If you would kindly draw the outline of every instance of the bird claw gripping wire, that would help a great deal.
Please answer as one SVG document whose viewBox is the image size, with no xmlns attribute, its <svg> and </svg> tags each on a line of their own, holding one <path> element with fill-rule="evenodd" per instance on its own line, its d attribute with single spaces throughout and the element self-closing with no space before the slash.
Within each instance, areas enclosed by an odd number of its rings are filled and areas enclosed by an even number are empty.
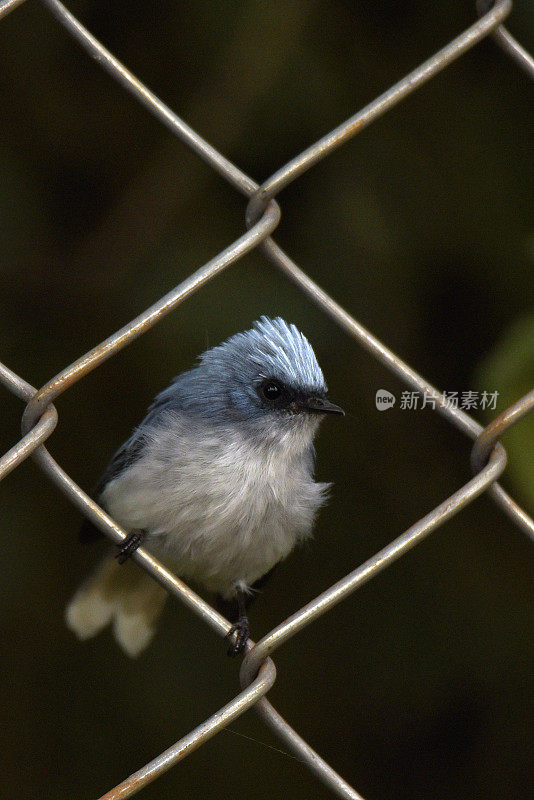
<svg viewBox="0 0 534 800">
<path fill-rule="evenodd" d="M 233 640 L 228 649 L 227 653 L 229 657 L 236 657 L 245 651 L 250 634 L 250 628 L 248 619 L 246 616 L 240 618 L 232 627 L 225 638 L 229 640 L 233 638 Z"/>
<path fill-rule="evenodd" d="M 145 531 L 133 531 L 121 542 L 117 544 L 118 552 L 114 555 L 120 565 L 124 564 L 141 545 L 145 536 Z"/>
</svg>

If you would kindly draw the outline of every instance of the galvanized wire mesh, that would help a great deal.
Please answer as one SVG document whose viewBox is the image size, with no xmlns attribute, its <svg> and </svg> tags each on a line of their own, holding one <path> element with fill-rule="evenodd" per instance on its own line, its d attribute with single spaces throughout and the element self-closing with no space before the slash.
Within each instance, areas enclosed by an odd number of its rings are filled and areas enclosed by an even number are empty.
<svg viewBox="0 0 534 800">
<path fill-rule="evenodd" d="M 53 403 L 63 392 L 147 330 L 208 281 L 249 252 L 257 248 L 341 328 L 416 393 L 432 398 L 432 407 L 449 422 L 474 440 L 472 454 L 473 478 L 379 552 L 286 619 L 255 644 L 251 642 L 241 669 L 242 689 L 233 699 L 174 745 L 100 798 L 128 798 L 197 748 L 253 706 L 265 722 L 336 796 L 353 799 L 362 797 L 319 756 L 279 714 L 266 697 L 277 676 L 271 656 L 278 647 L 377 574 L 486 491 L 517 526 L 534 540 L 534 522 L 496 482 L 506 466 L 506 453 L 498 441 L 504 432 L 534 406 L 534 390 L 521 398 L 484 429 L 462 409 L 457 407 L 372 335 L 292 261 L 271 237 L 280 221 L 280 209 L 275 199 L 280 191 L 490 34 L 518 65 L 534 78 L 534 61 L 501 24 L 512 8 L 511 0 L 478 4 L 480 18 L 432 57 L 353 116 L 276 171 L 261 187 L 220 153 L 168 108 L 99 42 L 58 0 L 41 0 L 45 7 L 100 64 L 162 123 L 247 199 L 246 232 L 164 297 L 36 390 L 5 365 L 0 364 L 0 381 L 26 404 L 23 416 L 22 437 L 0 460 L 0 480 L 31 455 L 51 481 L 114 542 L 120 542 L 127 534 L 74 482 L 43 446 L 59 422 Z M 227 635 L 230 625 L 220 614 L 142 548 L 134 556 L 136 562 L 221 636 Z M 23 1 L 0 0 L 0 19 Z"/>
</svg>

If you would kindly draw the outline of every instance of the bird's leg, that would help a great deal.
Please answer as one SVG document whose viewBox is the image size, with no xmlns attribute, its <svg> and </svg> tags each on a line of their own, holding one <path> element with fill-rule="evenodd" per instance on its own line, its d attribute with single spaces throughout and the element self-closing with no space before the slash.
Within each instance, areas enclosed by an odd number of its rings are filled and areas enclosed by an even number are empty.
<svg viewBox="0 0 534 800">
<path fill-rule="evenodd" d="M 141 530 L 134 530 L 121 542 L 117 545 L 118 551 L 115 556 L 120 564 L 124 564 L 128 559 L 141 545 L 145 536 L 145 531 Z"/>
<path fill-rule="evenodd" d="M 270 578 L 277 567 L 277 564 L 263 576 L 254 583 L 247 592 L 238 589 L 236 594 L 231 599 L 224 599 L 221 595 L 217 595 L 216 600 L 216 604 L 217 608 L 228 620 L 234 624 L 226 637 L 228 638 L 237 634 L 236 640 L 228 652 L 228 655 L 233 656 L 237 655 L 244 650 L 250 633 L 246 611 L 269 578 Z M 246 637 L 242 634 L 238 634 L 240 630 L 246 630 Z"/>
<path fill-rule="evenodd" d="M 237 620 L 228 633 L 226 638 L 234 638 L 227 652 L 228 656 L 234 657 L 240 654 L 245 650 L 250 634 L 250 628 L 248 619 L 246 613 L 246 605 L 247 593 L 238 587 L 235 599 L 237 604 L 238 616 Z"/>
</svg>

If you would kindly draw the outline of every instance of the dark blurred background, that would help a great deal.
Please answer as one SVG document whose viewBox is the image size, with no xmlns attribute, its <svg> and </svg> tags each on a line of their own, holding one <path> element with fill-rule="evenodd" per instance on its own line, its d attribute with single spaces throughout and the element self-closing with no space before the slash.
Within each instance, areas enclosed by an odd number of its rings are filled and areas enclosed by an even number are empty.
<svg viewBox="0 0 534 800">
<path fill-rule="evenodd" d="M 534 376 L 531 81 L 488 39 L 300 179 L 280 196 L 284 216 L 275 237 L 301 267 L 408 363 L 441 389 L 500 391 L 500 409 L 532 387 Z M 532 543 L 484 496 L 326 616 L 294 638 L 275 655 L 279 678 L 269 697 L 290 722 L 367 800 L 531 798 L 532 758 Z M 239 236 L 244 230 L 245 201 L 94 64 L 39 3 L 29 0 L 0 23 L 1 360 L 37 387 L 117 329 Z M 54 457 L 85 490 L 90 490 L 110 456 L 142 417 L 151 398 L 202 351 L 266 313 L 291 319 L 310 337 L 328 379 L 331 396 L 349 412 L 344 421 L 325 421 L 318 442 L 318 476 L 335 484 L 331 502 L 321 515 L 314 540 L 283 563 L 250 612 L 256 639 L 405 530 L 469 479 L 470 441 L 430 410 L 376 412 L 374 400 L 378 387 L 399 395 L 405 387 L 343 333 L 256 252 L 204 287 L 148 333 L 66 392 L 58 401 L 59 425 L 49 442 Z M 28 460 L 1 484 L 3 570 L 1 606 L 3 741 L 2 798 L 95 798 L 174 742 L 230 699 L 238 689 L 238 664 L 227 659 L 221 641 L 179 602 L 169 602 L 158 636 L 143 657 L 130 662 L 107 633 L 81 645 L 63 625 L 64 605 L 101 550 L 77 544 L 80 515 Z M 253 2 L 69 0 L 69 7 L 129 68 L 205 138 L 258 181 L 378 95 L 475 21 L 474 2 L 321 1 Z M 250 712 L 143 792 L 143 798 L 326 798 L 331 796 Z M 502 483 L 534 513 L 532 414 L 507 439 L 511 461 Z M 1 387 L 0 453 L 18 440 L 22 404 Z M 534 49 L 534 12 L 527 0 L 517 0 L 507 26 L 529 50 Z"/>
</svg>

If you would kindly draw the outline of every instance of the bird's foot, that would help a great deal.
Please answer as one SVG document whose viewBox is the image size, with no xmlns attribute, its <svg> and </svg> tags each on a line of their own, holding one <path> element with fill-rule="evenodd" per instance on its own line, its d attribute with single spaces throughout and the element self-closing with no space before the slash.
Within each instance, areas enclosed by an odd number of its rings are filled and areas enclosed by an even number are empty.
<svg viewBox="0 0 534 800">
<path fill-rule="evenodd" d="M 229 631 L 226 637 L 228 639 L 233 639 L 227 651 L 228 656 L 233 657 L 241 654 L 245 650 L 250 634 L 250 630 L 248 618 L 242 615 Z"/>
<path fill-rule="evenodd" d="M 120 564 L 124 564 L 133 553 L 141 546 L 144 536 L 144 531 L 132 531 L 122 542 L 117 545 L 118 551 L 115 556 Z"/>
</svg>

